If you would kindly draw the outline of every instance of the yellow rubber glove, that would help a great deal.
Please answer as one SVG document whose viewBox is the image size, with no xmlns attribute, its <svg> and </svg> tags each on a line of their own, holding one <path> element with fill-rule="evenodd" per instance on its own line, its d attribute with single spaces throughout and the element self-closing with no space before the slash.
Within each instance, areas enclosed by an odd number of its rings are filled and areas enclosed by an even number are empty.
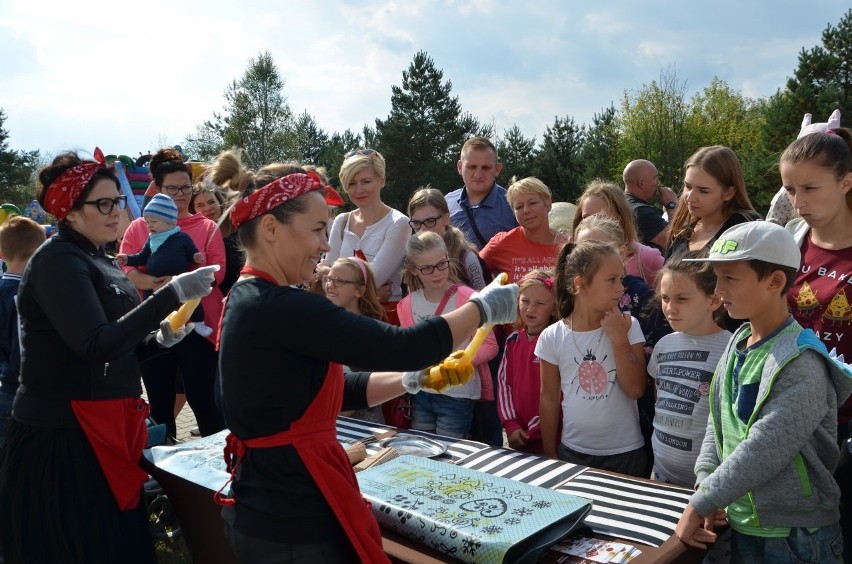
<svg viewBox="0 0 852 564">
<path fill-rule="evenodd" d="M 470 362 L 463 359 L 465 355 L 464 351 L 456 351 L 438 365 L 431 368 L 426 374 L 422 387 L 431 389 L 441 392 L 451 386 L 457 386 L 466 384 L 475 374 L 474 365 Z"/>
</svg>

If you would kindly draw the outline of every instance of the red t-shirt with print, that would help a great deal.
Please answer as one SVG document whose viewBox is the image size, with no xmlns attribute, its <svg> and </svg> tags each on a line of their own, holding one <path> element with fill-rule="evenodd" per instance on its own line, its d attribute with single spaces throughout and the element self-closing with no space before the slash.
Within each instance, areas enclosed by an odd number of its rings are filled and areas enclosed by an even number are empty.
<svg viewBox="0 0 852 564">
<path fill-rule="evenodd" d="M 852 362 L 852 247 L 836 250 L 823 249 L 812 243 L 808 235 L 801 247 L 802 262 L 794 283 L 788 295 L 788 301 L 793 317 L 804 327 L 812 329 L 829 350 L 836 348 L 838 354 L 843 354 L 847 362 Z M 840 423 L 845 425 L 852 417 L 852 397 L 841 407 L 838 417 Z"/>
</svg>

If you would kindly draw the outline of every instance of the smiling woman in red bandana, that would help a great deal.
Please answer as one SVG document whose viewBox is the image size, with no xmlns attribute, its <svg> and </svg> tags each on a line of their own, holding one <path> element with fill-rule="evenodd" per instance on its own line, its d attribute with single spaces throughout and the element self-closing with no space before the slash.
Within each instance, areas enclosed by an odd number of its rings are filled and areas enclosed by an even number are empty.
<svg viewBox="0 0 852 564">
<path fill-rule="evenodd" d="M 233 475 L 232 498 L 219 497 L 229 544 L 241 562 L 386 562 L 377 522 L 360 495 L 349 461 L 336 437 L 335 424 L 339 411 L 376 405 L 398 395 L 419 390 L 417 377 L 422 369 L 442 360 L 483 321 L 514 319 L 518 288 L 510 286 L 484 289 L 481 295 L 445 317 L 435 317 L 405 330 L 339 308 L 322 296 L 294 287 L 311 280 L 321 255 L 328 250 L 328 203 L 339 196 L 311 172 L 278 177 L 261 171 L 229 214 L 246 252 L 246 265 L 227 298 L 220 329 L 220 373 L 224 415 L 231 433 L 227 441 L 227 459 Z M 412 370 L 402 376 L 397 373 L 354 373 L 343 376 L 341 364 L 376 370 Z"/>
<path fill-rule="evenodd" d="M 140 397 L 140 360 L 160 349 L 157 343 L 174 344 L 186 334 L 185 328 L 176 334 L 160 322 L 184 300 L 209 294 L 213 273 L 199 270 L 174 279 L 142 304 L 133 286 L 102 245 L 116 239 L 120 212 L 127 205 L 112 171 L 101 162 L 84 162 L 71 153 L 62 155 L 39 173 L 39 203 L 59 220 L 58 233 L 41 246 L 31 258 L 23 274 L 17 301 L 22 345 L 20 383 L 0 467 L 0 531 L 5 562 L 77 562 L 98 563 L 155 561 L 141 489 L 148 475 L 137 465 L 147 440 L 145 421 L 149 408 Z"/>
</svg>

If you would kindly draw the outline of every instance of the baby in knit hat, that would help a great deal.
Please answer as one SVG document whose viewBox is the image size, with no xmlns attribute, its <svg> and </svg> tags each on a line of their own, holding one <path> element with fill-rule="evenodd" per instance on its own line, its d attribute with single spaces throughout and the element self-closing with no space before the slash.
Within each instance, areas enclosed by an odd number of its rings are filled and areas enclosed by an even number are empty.
<svg viewBox="0 0 852 564">
<path fill-rule="evenodd" d="M 204 253 L 198 251 L 190 236 L 182 232 L 177 225 L 177 208 L 173 200 L 164 194 L 156 194 L 144 208 L 143 216 L 148 226 L 149 236 L 143 248 L 136 254 L 116 254 L 116 262 L 121 266 L 144 266 L 147 274 L 157 277 L 178 275 L 188 271 L 193 264 L 202 264 L 205 259 Z M 203 324 L 203 309 L 197 308 L 191 318 L 198 333 L 205 336 L 212 332 L 211 328 Z M 152 294 L 152 290 L 146 290 L 142 292 L 146 298 Z"/>
</svg>

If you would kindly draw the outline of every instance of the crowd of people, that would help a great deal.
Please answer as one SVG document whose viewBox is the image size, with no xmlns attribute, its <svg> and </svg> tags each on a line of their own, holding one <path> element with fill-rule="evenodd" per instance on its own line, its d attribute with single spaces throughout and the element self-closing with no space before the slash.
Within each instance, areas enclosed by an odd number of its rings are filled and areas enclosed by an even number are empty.
<svg viewBox="0 0 852 564">
<path fill-rule="evenodd" d="M 115 239 L 126 200 L 109 165 L 65 153 L 40 172 L 38 200 L 59 222 L 58 233 L 46 241 L 42 227 L 18 217 L 0 226 L 0 253 L 7 264 L 0 289 L 0 541 L 5 562 L 152 562 L 154 557 L 140 491 L 146 476 L 139 466 L 148 412 L 176 440 L 175 417 L 184 393 L 204 437 L 228 429 L 226 456 L 233 481 L 231 497 L 219 496 L 227 541 L 241 562 L 385 560 L 377 523 L 363 503 L 347 457 L 336 439 L 335 420 L 341 414 L 525 451 L 578 464 L 696 489 L 675 531 L 686 545 L 704 548 L 718 541 L 715 529 L 727 524 L 732 562 L 843 561 L 843 521 L 849 529 L 850 467 L 837 467 L 850 436 L 852 373 L 842 357 L 851 358 L 852 307 L 844 289 L 852 278 L 852 131 L 837 126 L 811 129 L 789 146 L 779 160 L 786 201 L 795 217 L 783 225 L 763 220 L 751 204 L 737 154 L 724 146 L 702 147 L 685 162 L 682 189 L 661 188 L 654 163 L 638 158 L 624 167 L 623 188 L 604 179 L 591 182 L 578 199 L 571 231 L 551 228 L 552 190 L 536 177 L 512 178 L 505 188 L 496 183 L 502 169 L 494 144 L 478 136 L 464 142 L 457 167 L 464 185 L 446 194 L 430 185 L 412 190 L 406 214 L 382 202 L 387 163 L 377 150 L 360 147 L 345 154 L 338 178 L 352 211 L 321 170 L 298 163 L 271 163 L 253 172 L 243 164 L 239 150 L 224 151 L 196 178 L 175 151 L 162 149 L 150 161 L 156 193 L 124 233 L 115 257 L 104 250 Z M 443 362 L 486 323 L 494 329 L 469 364 Z M 164 318 L 183 302 L 200 301 L 190 323 L 175 328 Z M 434 365 L 451 386 L 435 387 L 425 371 Z"/>
</svg>

